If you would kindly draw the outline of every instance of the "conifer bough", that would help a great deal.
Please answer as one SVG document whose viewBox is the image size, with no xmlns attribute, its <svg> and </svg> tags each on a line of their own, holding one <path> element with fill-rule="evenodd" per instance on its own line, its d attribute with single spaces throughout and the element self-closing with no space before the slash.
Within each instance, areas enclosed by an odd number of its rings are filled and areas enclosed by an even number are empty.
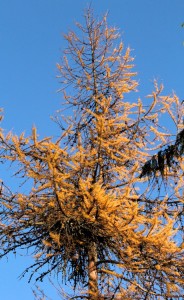
<svg viewBox="0 0 184 300">
<path fill-rule="evenodd" d="M 116 28 L 108 27 L 106 17 L 99 21 L 95 19 L 91 10 L 87 10 L 83 25 L 77 23 L 79 34 L 72 32 L 65 36 L 68 44 L 61 65 L 58 64 L 59 76 L 66 107 L 73 110 L 72 116 L 62 118 L 61 110 L 55 119 L 61 127 L 60 138 L 56 141 L 48 137 L 39 140 L 36 128 L 33 128 L 31 137 L 17 136 L 11 133 L 5 134 L 1 130 L 1 161 L 10 161 L 17 170 L 15 176 L 22 177 L 29 181 L 30 191 L 23 193 L 21 188 L 15 193 L 2 182 L 1 189 L 0 220 L 0 235 L 1 257 L 21 249 L 30 250 L 36 261 L 24 271 L 30 271 L 30 278 L 34 275 L 39 280 L 54 273 L 58 274 L 59 280 L 71 283 L 75 294 L 67 299 L 172 299 L 184 296 L 183 215 L 183 171 L 184 167 L 182 156 L 177 158 L 177 168 L 161 168 L 161 173 L 168 171 L 164 178 L 158 174 L 156 183 L 147 180 L 145 162 L 150 160 L 154 151 L 159 151 L 168 144 L 172 135 L 161 126 L 166 116 L 174 125 L 177 132 L 181 131 L 184 108 L 176 95 L 164 96 L 162 88 L 155 83 L 154 90 L 145 101 L 137 100 L 136 91 L 138 84 L 135 78 L 136 73 L 132 71 L 133 63 L 129 48 L 125 50 L 122 42 L 119 43 L 119 34 Z M 153 172 L 153 166 L 149 167 L 149 172 Z M 159 164 L 163 159 L 161 154 Z"/>
</svg>

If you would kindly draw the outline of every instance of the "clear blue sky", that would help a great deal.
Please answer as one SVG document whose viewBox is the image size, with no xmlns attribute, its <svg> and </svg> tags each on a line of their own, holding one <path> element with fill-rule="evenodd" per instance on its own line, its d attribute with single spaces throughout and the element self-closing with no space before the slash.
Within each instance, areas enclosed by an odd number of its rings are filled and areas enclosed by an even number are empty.
<svg viewBox="0 0 184 300">
<path fill-rule="evenodd" d="M 3 127 L 7 130 L 12 130 L 18 134 L 25 130 L 28 135 L 33 124 L 37 126 L 41 136 L 56 135 L 60 132 L 57 127 L 49 118 L 60 106 L 62 99 L 61 95 L 56 93 L 59 86 L 56 76 L 57 74 L 56 63 L 60 61 L 62 50 L 65 46 L 62 34 L 67 32 L 69 28 L 74 28 L 74 20 L 82 22 L 83 11 L 89 2 L 84 0 L 0 0 L 0 107 L 4 107 L 4 116 Z M 174 91 L 184 100 L 184 48 L 182 44 L 184 40 L 184 30 L 180 27 L 184 20 L 184 0 L 176 0 L 96 0 L 92 2 L 96 14 L 102 14 L 109 10 L 109 24 L 120 28 L 125 45 L 133 49 L 132 54 L 135 58 L 135 69 L 138 73 L 140 84 L 139 88 L 141 95 L 146 95 L 152 90 L 153 82 L 155 78 L 164 84 L 166 93 Z M 30 259 L 26 257 L 15 258 L 11 256 L 8 261 L 4 260 L 0 262 L 0 299 L 7 300 L 29 300 L 34 299 L 31 289 L 31 285 L 26 284 L 28 277 L 21 280 L 16 279 L 29 263 Z M 49 286 L 45 282 L 42 287 Z M 53 294 L 53 300 L 58 299 Z M 50 296 L 54 292 L 50 289 Z"/>
</svg>

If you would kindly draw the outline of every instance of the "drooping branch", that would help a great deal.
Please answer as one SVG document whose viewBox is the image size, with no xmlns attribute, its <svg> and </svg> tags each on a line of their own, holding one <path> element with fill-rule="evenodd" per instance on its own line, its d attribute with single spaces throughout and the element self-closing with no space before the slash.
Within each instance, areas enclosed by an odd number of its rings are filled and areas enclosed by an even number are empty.
<svg viewBox="0 0 184 300">
<path fill-rule="evenodd" d="M 160 150 L 157 154 L 153 155 L 151 159 L 146 162 L 143 166 L 141 171 L 140 178 L 147 176 L 148 178 L 155 177 L 158 171 L 163 178 L 167 173 L 164 171 L 167 169 L 176 168 L 178 164 L 178 158 L 182 157 L 184 153 L 184 129 L 177 134 L 175 143 L 169 146 L 163 150 Z"/>
</svg>

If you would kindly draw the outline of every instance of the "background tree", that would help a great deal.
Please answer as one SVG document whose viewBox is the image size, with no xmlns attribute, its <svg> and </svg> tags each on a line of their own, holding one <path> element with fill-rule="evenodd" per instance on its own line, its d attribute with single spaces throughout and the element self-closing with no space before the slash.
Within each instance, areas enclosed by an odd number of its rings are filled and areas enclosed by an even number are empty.
<svg viewBox="0 0 184 300">
<path fill-rule="evenodd" d="M 73 111 L 72 116 L 65 117 L 63 122 L 60 114 L 56 119 L 61 128 L 61 136 L 55 141 L 48 137 L 39 141 L 36 128 L 33 128 L 31 137 L 26 138 L 23 133 L 20 137 L 12 134 L 5 135 L 1 131 L 1 161 L 12 161 L 17 171 L 15 175 L 29 181 L 30 191 L 25 193 L 20 190 L 14 193 L 1 183 L 1 225 L 0 229 L 1 239 L 1 257 L 20 248 L 32 251 L 36 262 L 26 269 L 23 276 L 27 271 L 31 271 L 30 280 L 35 273 L 37 281 L 54 272 L 66 282 L 70 281 L 75 291 L 74 299 L 153 299 L 179 297 L 184 296 L 184 270 L 182 232 L 182 227 L 176 228 L 177 220 L 182 222 L 183 208 L 183 199 L 182 195 L 183 185 L 183 163 L 181 157 L 174 171 L 168 168 L 164 180 L 159 175 L 156 183 L 148 182 L 142 171 L 143 166 L 153 153 L 168 143 L 170 135 L 161 125 L 166 116 L 170 116 L 178 131 L 182 129 L 183 106 L 176 95 L 168 96 L 162 95 L 162 88 L 155 83 L 155 89 L 144 105 L 140 99 L 133 101 L 132 97 L 138 85 L 136 80 L 129 48 L 124 51 L 123 42 L 118 43 L 119 34 L 115 28 L 108 27 L 106 17 L 99 21 L 94 18 L 90 9 L 85 13 L 85 25 L 77 24 L 80 35 L 72 32 L 65 36 L 68 43 L 62 64 L 58 66 L 66 107 Z"/>
</svg>

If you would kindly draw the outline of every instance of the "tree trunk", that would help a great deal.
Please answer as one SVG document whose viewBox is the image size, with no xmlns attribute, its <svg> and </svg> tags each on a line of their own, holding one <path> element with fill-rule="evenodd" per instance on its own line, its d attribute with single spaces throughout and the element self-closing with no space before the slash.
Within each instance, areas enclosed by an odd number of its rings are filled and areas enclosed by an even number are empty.
<svg viewBox="0 0 184 300">
<path fill-rule="evenodd" d="M 98 275 L 96 265 L 97 258 L 96 247 L 95 243 L 91 243 L 90 248 L 88 252 L 88 260 L 89 258 L 88 265 L 88 284 L 89 298 L 90 300 L 94 300 L 98 299 Z"/>
</svg>

